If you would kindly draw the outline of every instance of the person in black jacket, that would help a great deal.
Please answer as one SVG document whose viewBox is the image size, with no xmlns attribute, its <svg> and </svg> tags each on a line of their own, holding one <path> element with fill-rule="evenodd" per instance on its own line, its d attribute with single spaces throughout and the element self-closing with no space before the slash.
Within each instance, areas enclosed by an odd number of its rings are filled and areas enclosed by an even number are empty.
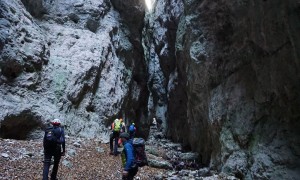
<svg viewBox="0 0 300 180">
<path fill-rule="evenodd" d="M 49 169 L 51 164 L 51 158 L 54 157 L 54 163 L 51 175 L 51 180 L 56 180 L 57 178 L 58 167 L 61 157 L 65 155 L 65 138 L 64 131 L 63 127 L 59 126 L 61 125 L 61 121 L 59 119 L 55 119 L 51 121 L 52 126 L 47 128 L 45 132 L 45 135 L 43 140 L 44 154 L 44 159 L 43 176 L 43 180 L 48 180 Z"/>
</svg>

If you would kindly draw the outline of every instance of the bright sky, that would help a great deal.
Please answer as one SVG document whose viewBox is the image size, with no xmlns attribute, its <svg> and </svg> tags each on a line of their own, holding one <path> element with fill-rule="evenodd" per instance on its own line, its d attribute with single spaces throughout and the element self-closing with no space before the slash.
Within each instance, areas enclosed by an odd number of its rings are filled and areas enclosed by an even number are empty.
<svg viewBox="0 0 300 180">
<path fill-rule="evenodd" d="M 146 4 L 147 7 L 149 11 L 151 11 L 153 7 L 155 0 L 145 0 Z"/>
</svg>

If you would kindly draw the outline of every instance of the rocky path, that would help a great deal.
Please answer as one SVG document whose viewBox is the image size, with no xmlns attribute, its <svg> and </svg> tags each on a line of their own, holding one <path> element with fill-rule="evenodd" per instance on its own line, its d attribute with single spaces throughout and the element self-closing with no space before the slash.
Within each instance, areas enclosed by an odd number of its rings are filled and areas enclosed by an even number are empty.
<svg viewBox="0 0 300 180">
<path fill-rule="evenodd" d="M 67 149 L 67 154 L 61 161 L 58 175 L 58 179 L 63 180 L 86 179 L 121 179 L 121 163 L 120 156 L 108 156 L 109 148 L 107 144 L 100 144 L 99 142 L 92 140 L 86 141 L 73 138 L 68 138 Z M 0 162 L 1 166 L 0 171 L 0 179 L 6 180 L 19 179 L 42 179 L 43 157 L 41 140 L 33 141 L 26 141 L 8 140 L 0 139 Z M 148 167 L 144 167 L 139 170 L 137 177 L 139 179 L 151 179 L 157 175 L 163 174 L 165 170 Z"/>
<path fill-rule="evenodd" d="M 237 180 L 237 178 L 211 170 L 209 168 L 200 166 L 197 162 L 198 153 L 185 152 L 180 144 L 174 143 L 164 138 L 163 134 L 156 128 L 151 127 L 150 134 L 145 147 L 149 165 L 139 169 L 138 173 L 135 178 L 135 180 L 185 180 Z M 122 169 L 121 164 L 121 157 L 109 155 L 109 145 L 101 142 L 94 139 L 90 140 L 66 136 L 66 148 L 67 152 L 65 156 L 61 159 L 59 168 L 58 177 L 59 180 L 89 179 L 98 180 L 113 180 L 122 179 L 121 176 Z M 43 154 L 42 139 L 25 141 L 6 139 L 0 139 L 0 180 L 25 180 L 42 179 L 43 163 Z M 123 150 L 120 147 L 119 151 Z"/>
<path fill-rule="evenodd" d="M 145 147 L 148 159 L 149 166 L 141 167 L 135 179 L 143 180 L 165 180 L 163 179 L 172 180 L 235 180 L 238 178 L 224 174 L 220 174 L 205 167 L 200 166 L 197 162 L 198 153 L 188 152 L 184 152 L 180 144 L 170 142 L 170 140 L 164 139 L 162 133 L 155 129 L 151 128 L 149 137 Z M 115 156 L 109 155 L 109 145 L 96 140 L 89 140 L 66 136 L 66 147 L 67 153 L 61 160 L 59 168 L 58 180 L 80 180 L 84 179 L 93 180 L 116 180 L 121 179 L 121 173 L 122 169 L 120 156 Z M 43 162 L 43 156 L 42 139 L 26 141 L 6 139 L 0 139 L 0 180 L 25 180 L 42 179 Z"/>
</svg>

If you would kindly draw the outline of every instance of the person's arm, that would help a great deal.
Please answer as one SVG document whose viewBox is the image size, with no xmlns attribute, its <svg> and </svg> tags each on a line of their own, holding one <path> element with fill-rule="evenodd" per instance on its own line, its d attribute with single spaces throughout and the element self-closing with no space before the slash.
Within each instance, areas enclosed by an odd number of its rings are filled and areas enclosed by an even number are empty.
<svg viewBox="0 0 300 180">
<path fill-rule="evenodd" d="M 126 132 L 126 129 L 124 121 L 121 125 L 122 132 Z"/>
<path fill-rule="evenodd" d="M 113 132 L 114 129 L 114 124 L 113 122 L 111 126 Z"/>
<path fill-rule="evenodd" d="M 128 143 L 126 143 L 124 147 L 125 151 L 126 161 L 124 169 L 124 171 L 129 171 L 129 169 L 133 166 L 134 162 L 134 156 L 133 149 L 132 145 L 131 145 Z"/>
<path fill-rule="evenodd" d="M 46 127 L 42 130 L 44 130 L 43 145 L 44 150 L 45 149 L 46 143 L 46 132 L 49 127 Z"/>
<path fill-rule="evenodd" d="M 45 142 L 46 132 L 45 132 L 43 140 L 43 147 L 45 150 Z"/>
<path fill-rule="evenodd" d="M 65 137 L 64 130 L 62 127 L 62 148 L 63 152 L 62 150 L 62 155 L 65 155 Z"/>
</svg>

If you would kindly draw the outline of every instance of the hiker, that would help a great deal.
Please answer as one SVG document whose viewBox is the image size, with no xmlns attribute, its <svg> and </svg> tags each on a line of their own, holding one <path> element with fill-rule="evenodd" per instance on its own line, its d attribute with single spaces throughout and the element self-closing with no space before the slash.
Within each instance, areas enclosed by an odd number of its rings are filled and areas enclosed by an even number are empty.
<svg viewBox="0 0 300 180">
<path fill-rule="evenodd" d="M 118 153 L 117 149 L 118 147 L 118 143 L 120 132 L 120 131 L 122 128 L 122 121 L 124 120 L 120 119 L 115 119 L 111 126 L 112 130 L 112 134 L 110 136 L 110 155 L 115 155 L 115 157 Z M 114 142 L 116 143 L 113 143 Z"/>
<path fill-rule="evenodd" d="M 153 118 L 152 124 L 150 124 L 154 126 L 157 127 L 157 123 L 156 118 Z"/>
<path fill-rule="evenodd" d="M 44 153 L 44 159 L 43 176 L 43 180 L 48 180 L 49 168 L 50 168 L 52 156 L 54 157 L 54 163 L 51 175 L 51 180 L 56 180 L 58 169 L 58 167 L 61 157 L 65 155 L 65 140 L 64 129 L 61 125 L 61 121 L 59 119 L 55 119 L 51 121 L 51 126 L 46 128 L 44 137 L 43 141 Z"/>
<path fill-rule="evenodd" d="M 135 123 L 133 123 L 129 126 L 128 130 L 130 137 L 130 139 L 133 139 L 135 136 L 136 130 Z"/>
<path fill-rule="evenodd" d="M 132 139 L 130 139 L 130 135 L 127 133 L 121 133 L 120 135 L 124 148 L 122 152 L 122 162 L 123 166 L 122 179 L 125 180 L 133 180 L 138 171 L 138 167 L 135 162 L 135 154 L 132 142 Z"/>
<path fill-rule="evenodd" d="M 121 132 L 126 132 L 126 128 L 125 123 L 122 118 L 120 118 L 122 127 L 121 128 Z"/>
</svg>

